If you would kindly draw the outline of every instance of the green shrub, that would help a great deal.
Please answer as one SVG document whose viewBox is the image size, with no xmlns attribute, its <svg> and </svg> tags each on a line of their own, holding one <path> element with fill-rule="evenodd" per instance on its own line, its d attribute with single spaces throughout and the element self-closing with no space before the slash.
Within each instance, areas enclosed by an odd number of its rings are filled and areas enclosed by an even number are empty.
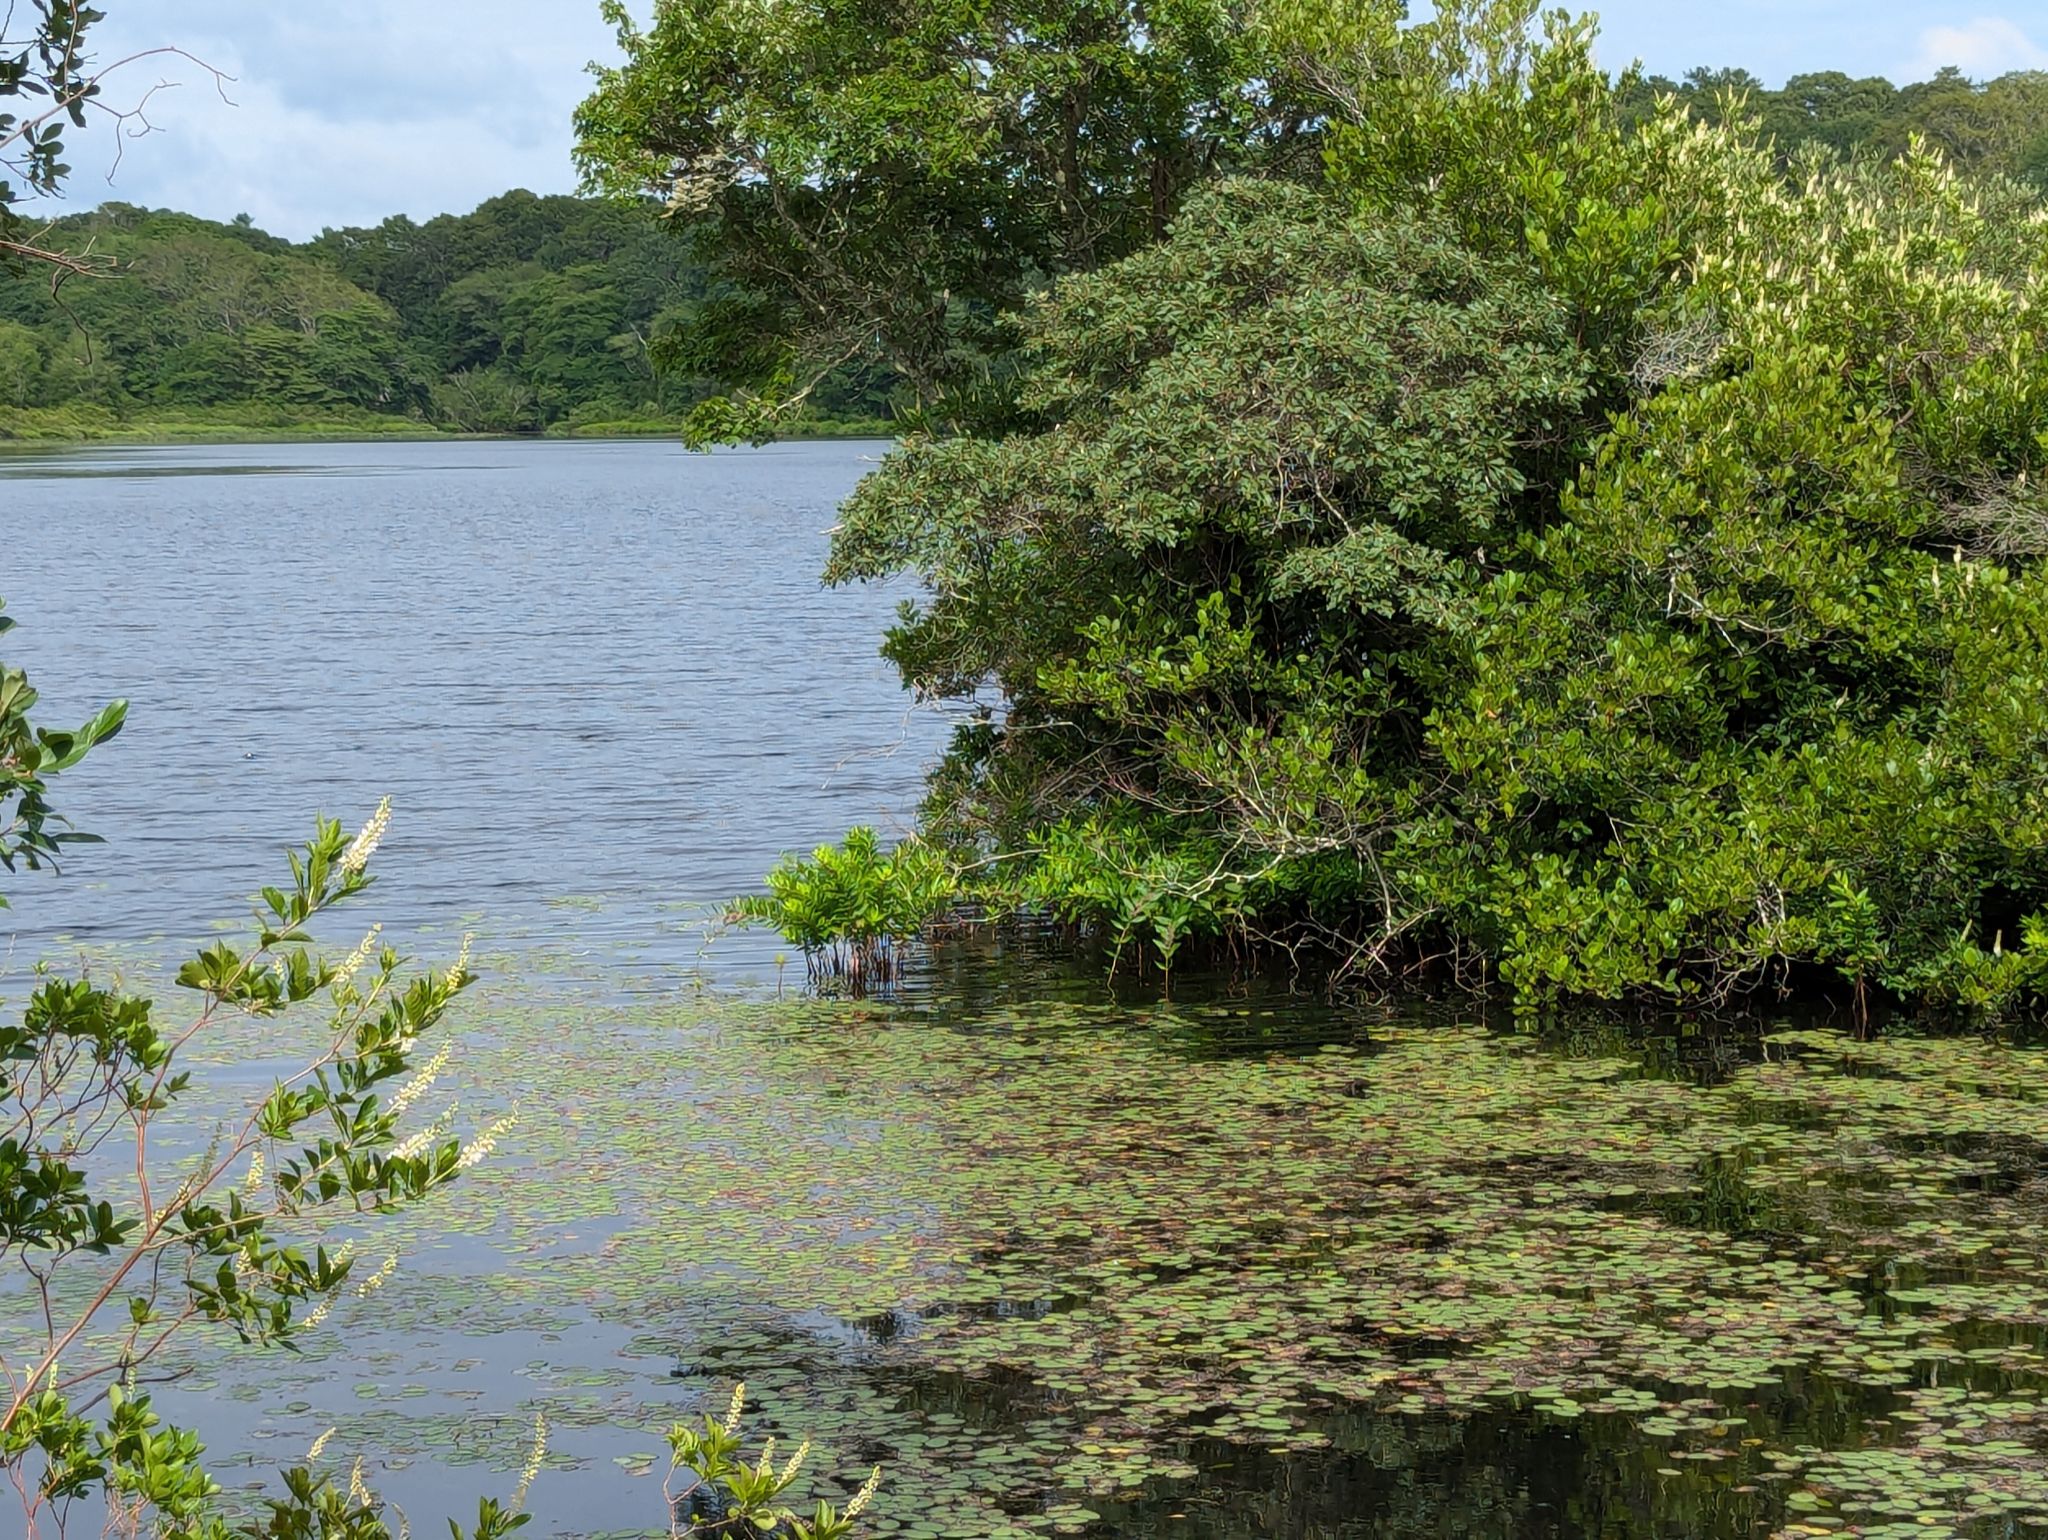
<svg viewBox="0 0 2048 1540">
<path fill-rule="evenodd" d="M 48 797 L 50 779 L 76 765 L 95 745 L 115 737 L 125 720 L 126 702 L 113 702 L 75 731 L 42 729 L 29 719 L 39 697 L 24 673 L 0 663 L 0 867 L 33 871 L 53 864 L 66 845 L 96 841 L 96 837 L 72 829 L 51 807 Z M 16 623 L 0 612 L 0 636 Z M 0 908 L 8 907 L 5 896 L 0 894 Z"/>
<path fill-rule="evenodd" d="M 855 827 L 840 846 L 820 845 L 808 860 L 788 855 L 766 878 L 768 893 L 737 899 L 730 913 L 739 922 L 770 924 L 802 949 L 814 981 L 842 981 L 857 989 L 884 983 L 897 976 L 897 949 L 951 902 L 957 889 L 952 868 L 940 852 L 922 841 L 906 840 L 885 855 L 873 828 Z"/>
<path fill-rule="evenodd" d="M 756 1462 L 743 1458 L 739 1425 L 745 1398 L 745 1384 L 735 1385 L 729 1409 L 723 1420 L 705 1414 L 699 1427 L 679 1421 L 666 1434 L 672 1457 L 663 1490 L 674 1534 L 681 1540 L 699 1536 L 725 1540 L 762 1540 L 772 1534 L 784 1534 L 792 1540 L 846 1540 L 855 1533 L 855 1522 L 879 1489 L 880 1467 L 842 1509 L 820 1500 L 807 1518 L 780 1503 L 797 1483 L 811 1446 L 806 1442 L 778 1463 L 775 1459 L 775 1439 L 768 1439 Z M 675 1488 L 679 1476 L 686 1471 L 691 1479 L 680 1491 Z"/>
<path fill-rule="evenodd" d="M 165 1026 L 150 1001 L 81 979 L 42 975 L 15 1026 L 0 1026 L 0 1100 L 9 1118 L 0 1140 L 0 1263 L 17 1275 L 10 1297 L 22 1308 L 5 1356 L 9 1387 L 0 1415 L 0 1464 L 20 1492 L 31 1533 L 77 1495 L 102 1492 L 117 1513 L 147 1516 L 168 1534 L 226 1537 L 195 1433 L 160 1425 L 146 1387 L 153 1360 L 188 1322 L 215 1322 L 246 1343 L 286 1342 L 320 1324 L 339 1295 L 364 1291 L 353 1244 L 334 1245 L 333 1227 L 416 1203 L 487 1153 L 507 1124 L 503 1119 L 462 1142 L 443 1121 L 407 1113 L 431 1085 L 447 1053 L 426 1054 L 450 1003 L 472 980 L 463 963 L 407 976 L 395 951 L 375 946 L 375 929 L 346 961 L 325 960 L 312 949 L 306 926 L 369 887 L 367 864 L 389 813 L 384 809 L 355 837 L 328 820 L 292 860 L 289 884 L 266 890 L 250 944 L 215 943 L 183 966 L 177 981 L 199 997 L 190 1019 Z M 223 1122 L 197 1165 L 167 1166 L 150 1141 L 194 1091 L 185 1060 L 230 1018 L 320 1014 L 308 1060 L 259 1101 Z M 136 1187 L 102 1189 L 87 1162 L 90 1151 L 131 1146 Z"/>
</svg>

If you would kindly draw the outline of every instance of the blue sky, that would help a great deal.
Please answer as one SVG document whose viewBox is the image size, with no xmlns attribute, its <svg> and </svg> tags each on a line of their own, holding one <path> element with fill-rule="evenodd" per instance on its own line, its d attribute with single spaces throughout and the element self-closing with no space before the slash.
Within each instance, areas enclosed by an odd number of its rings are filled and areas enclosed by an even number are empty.
<svg viewBox="0 0 2048 1540">
<path fill-rule="evenodd" d="M 393 211 L 419 216 L 464 209 L 513 185 L 554 192 L 573 188 L 568 116 L 587 88 L 586 63 L 613 55 L 594 0 L 236 0 L 104 0 L 101 58 L 176 44 L 235 78 L 219 90 L 197 66 L 175 57 L 145 58 L 130 66 L 109 98 L 132 101 L 160 82 L 172 83 L 149 101 L 152 132 L 118 145 L 104 129 L 74 146 L 72 204 L 89 205 L 110 197 L 225 219 L 243 211 L 274 232 L 301 239 L 328 225 L 371 223 Z M 1788 74 L 1825 67 L 1913 80 L 1952 63 L 1979 77 L 2017 68 L 2048 68 L 2048 0 L 1984 0 L 1982 7 L 1925 0 L 1612 0 L 1603 7 L 1603 59 L 1615 66 L 1639 56 L 1655 71 L 1676 75 L 1695 64 L 1742 65 L 1776 85 Z"/>
</svg>

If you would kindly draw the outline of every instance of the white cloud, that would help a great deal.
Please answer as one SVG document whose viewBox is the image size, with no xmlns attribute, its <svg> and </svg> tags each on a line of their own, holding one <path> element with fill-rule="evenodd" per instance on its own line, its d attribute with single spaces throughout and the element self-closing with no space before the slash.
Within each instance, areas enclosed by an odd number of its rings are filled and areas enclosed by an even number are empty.
<svg viewBox="0 0 2048 1540">
<path fill-rule="evenodd" d="M 160 79 L 180 83 L 151 99 L 148 116 L 160 131 L 126 142 L 111 182 L 105 177 L 118 146 L 104 123 L 67 145 L 75 172 L 63 204 L 80 208 L 106 199 L 177 208 L 222 220 L 244 211 L 273 233 L 304 239 L 326 224 L 370 224 L 390 213 L 460 212 L 514 186 L 544 193 L 572 190 L 570 113 L 589 88 L 584 62 L 614 52 L 596 0 L 362 0 L 345 7 L 281 4 L 275 0 L 125 0 L 95 34 L 101 61 L 171 42 L 233 76 L 224 103 L 201 68 L 171 57 L 140 61 L 109 86 L 109 99 L 130 104 Z"/>
<path fill-rule="evenodd" d="M 2017 70 L 2048 69 L 2048 48 L 2037 43 L 2013 21 L 2002 17 L 1978 17 L 1961 26 L 1942 25 L 1928 28 L 1920 34 L 1918 54 L 1903 78 L 1910 80 L 1926 79 L 1943 66 L 1955 66 L 1974 79 L 1986 79 Z"/>
</svg>

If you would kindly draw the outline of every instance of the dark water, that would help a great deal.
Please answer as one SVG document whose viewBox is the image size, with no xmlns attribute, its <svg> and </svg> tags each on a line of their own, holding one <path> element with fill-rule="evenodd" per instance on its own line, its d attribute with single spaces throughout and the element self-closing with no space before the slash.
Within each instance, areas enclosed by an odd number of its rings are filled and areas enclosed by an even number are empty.
<svg viewBox="0 0 2048 1540">
<path fill-rule="evenodd" d="M 6 878 L 21 941 L 190 936 L 239 909 L 318 810 L 355 824 L 387 793 L 396 806 L 379 907 L 395 930 L 473 916 L 497 934 L 529 927 L 620 940 L 669 965 L 695 962 L 698 930 L 686 908 L 748 889 L 779 851 L 839 835 L 854 821 L 899 828 L 914 806 L 919 769 L 944 725 L 911 709 L 875 645 L 900 592 L 822 589 L 818 579 L 835 505 L 887 445 L 826 442 L 703 455 L 642 441 L 295 445 L 105 449 L 0 456 L 0 592 L 18 626 L 6 641 L 9 662 L 29 669 L 51 723 L 83 719 L 110 695 L 132 702 L 125 733 L 67 781 L 63 809 L 110 844 L 78 853 L 64 882 Z"/>
<path fill-rule="evenodd" d="M 522 1122 L 457 1192 L 363 1238 L 404 1261 L 371 1305 L 345 1301 L 302 1357 L 194 1348 L 162 1404 L 208 1432 L 214 1469 L 233 1487 L 297 1460 L 321 1430 L 427 1533 L 511 1486 L 537 1409 L 551 1419 L 550 1460 L 529 1498 L 538 1535 L 659 1531 L 661 1428 L 750 1384 L 750 1425 L 818 1443 L 830 1495 L 887 1466 L 873 1534 L 931 1540 L 1064 1534 L 1188 1539 L 2015 1534 L 2048 1520 L 2048 1108 L 2042 1055 L 2003 1044 L 1767 1039 L 1772 1023 L 1518 1024 L 1443 1003 L 1333 1006 L 1230 980 L 1188 985 L 1180 1001 L 1120 988 L 1029 935 L 985 935 L 919 959 L 904 999 L 872 1006 L 773 998 L 773 937 L 704 938 L 706 915 L 778 856 L 864 822 L 903 828 L 946 722 L 909 708 L 874 646 L 902 591 L 819 588 L 832 510 L 885 445 L 823 444 L 697 457 L 662 443 L 480 443 L 100 450 L 0 457 L 0 591 L 20 626 L 5 642 L 59 722 L 126 694 L 131 726 L 66 780 L 60 805 L 109 844 L 79 851 L 63 878 L 12 877 L 13 985 L 34 956 L 112 953 L 147 974 L 235 913 L 317 808 L 356 822 L 387 792 L 398 810 L 369 912 L 432 957 L 475 929 L 484 984 L 464 1002 L 449 1085 L 468 1125 L 516 1105 Z M 213 1063 L 211 1089 L 252 1095 L 304 1046 L 271 1040 Z"/>
</svg>

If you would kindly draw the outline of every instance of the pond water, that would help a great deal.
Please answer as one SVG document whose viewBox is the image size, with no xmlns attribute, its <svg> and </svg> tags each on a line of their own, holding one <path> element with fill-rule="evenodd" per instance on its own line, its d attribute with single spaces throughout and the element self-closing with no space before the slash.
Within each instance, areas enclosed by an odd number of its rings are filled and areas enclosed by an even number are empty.
<svg viewBox="0 0 2048 1540">
<path fill-rule="evenodd" d="M 0 461 L 14 660 L 32 667 L 57 718 L 127 692 L 135 726 L 78 773 L 66 806 L 109 839 L 56 882 L 15 881 L 17 953 L 111 953 L 144 973 L 231 912 L 315 806 L 357 818 L 386 790 L 400 811 L 370 910 L 431 956 L 474 928 L 484 983 L 463 1002 L 450 1078 L 468 1121 L 517 1104 L 521 1122 L 458 1192 L 376 1232 L 403 1260 L 374 1301 L 345 1301 L 305 1354 L 196 1354 L 166 1400 L 211 1430 L 217 1471 L 235 1484 L 297 1459 L 318 1432 L 426 1526 L 509 1488 L 544 1409 L 552 1454 L 530 1497 L 538 1534 L 641 1534 L 661 1527 L 660 1428 L 747 1385 L 750 1427 L 815 1444 L 821 1496 L 886 1467 L 873 1532 L 911 1537 L 1666 1536 L 2015 1534 L 2048 1525 L 2048 1077 L 2038 1049 L 1985 1037 L 1860 1036 L 1828 1025 L 1489 1021 L 1472 1007 L 1327 1007 L 1217 981 L 1179 1001 L 1108 992 L 1095 973 L 1012 935 L 960 942 L 923 959 L 895 1001 L 834 1003 L 776 990 L 772 937 L 704 939 L 706 904 L 753 883 L 781 848 L 905 818 L 945 723 L 906 709 L 872 644 L 898 594 L 816 588 L 830 509 L 881 446 L 828 445 L 694 458 L 655 444 L 462 444 L 92 452 Z M 215 1089 L 256 1083 L 233 1065 L 290 1046 L 258 1038 L 220 1045 Z"/>
<path fill-rule="evenodd" d="M 391 926 L 458 928 L 464 914 L 549 936 L 624 943 L 652 962 L 692 964 L 702 944 L 701 906 L 750 887 L 780 851 L 839 836 L 851 821 L 903 828 L 915 808 L 919 771 L 945 724 L 910 708 L 875 643 L 902 594 L 887 587 L 829 592 L 818 581 L 835 506 L 887 444 L 803 443 L 703 456 L 667 442 L 486 441 L 101 449 L 0 454 L 0 593 L 18 626 L 7 638 L 8 660 L 31 671 L 50 721 L 81 720 L 113 694 L 133 703 L 125 734 L 66 794 L 69 815 L 109 840 L 59 883 L 12 882 L 26 939 L 183 937 L 273 873 L 278 850 L 322 811 L 354 825 L 387 793 L 398 817 L 384 854 L 380 912 Z"/>
</svg>

